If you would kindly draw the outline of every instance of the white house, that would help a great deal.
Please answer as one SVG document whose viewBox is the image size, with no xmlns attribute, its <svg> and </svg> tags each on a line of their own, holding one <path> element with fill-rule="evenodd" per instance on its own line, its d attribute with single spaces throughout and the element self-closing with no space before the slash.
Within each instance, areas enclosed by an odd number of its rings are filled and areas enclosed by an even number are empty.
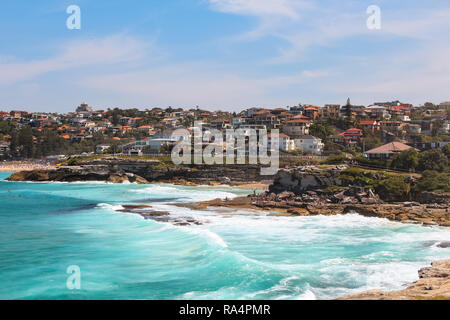
<svg viewBox="0 0 450 320">
<path fill-rule="evenodd" d="M 303 135 L 298 137 L 298 138 L 294 140 L 296 150 L 307 151 L 308 151 L 313 153 L 319 155 L 323 152 L 324 144 L 321 139 L 310 135 Z"/>
<path fill-rule="evenodd" d="M 279 149 L 285 152 L 294 151 L 295 149 L 295 144 L 294 140 L 291 140 L 291 138 L 285 134 L 280 133 L 279 136 Z M 272 146 L 272 135 L 270 134 L 267 135 L 268 143 L 268 148 L 271 148 Z"/>
<path fill-rule="evenodd" d="M 111 145 L 99 145 L 97 146 L 96 147 L 96 153 L 102 153 L 111 147 L 109 146 Z"/>
</svg>

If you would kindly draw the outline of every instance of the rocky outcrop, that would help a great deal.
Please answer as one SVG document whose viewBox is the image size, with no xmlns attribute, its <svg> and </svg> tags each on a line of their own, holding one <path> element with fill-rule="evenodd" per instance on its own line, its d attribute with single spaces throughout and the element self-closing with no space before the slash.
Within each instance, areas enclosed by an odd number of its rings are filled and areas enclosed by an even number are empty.
<svg viewBox="0 0 450 320">
<path fill-rule="evenodd" d="M 171 217 L 169 212 L 163 211 L 153 210 L 151 205 L 122 205 L 123 209 L 117 210 L 119 212 L 126 213 L 135 214 L 140 216 L 146 220 L 152 220 L 164 223 L 170 223 L 177 226 L 182 226 L 201 225 L 204 223 L 191 217 Z"/>
<path fill-rule="evenodd" d="M 78 181 L 107 181 L 115 183 L 121 183 L 125 181 L 144 183 L 170 183 L 184 185 L 197 185 L 240 184 L 259 183 L 267 180 L 271 181 L 273 176 L 260 176 L 261 168 L 259 165 L 222 165 L 176 166 L 154 160 L 144 160 L 120 158 L 102 158 L 86 161 L 68 161 L 68 165 L 52 170 L 37 170 L 29 172 L 20 172 L 13 175 L 9 181 L 65 181 L 69 182 Z"/>
<path fill-rule="evenodd" d="M 296 167 L 288 169 L 283 169 L 278 172 L 273 183 L 270 188 L 270 192 L 275 193 L 280 193 L 287 191 L 297 194 L 301 194 L 306 191 L 326 188 L 332 186 L 338 186 L 342 185 L 342 179 L 340 178 L 341 172 L 349 167 L 345 166 L 335 166 L 324 169 L 320 169 L 313 166 L 303 166 L 301 167 Z"/>
<path fill-rule="evenodd" d="M 146 184 L 150 182 L 140 176 L 133 173 L 126 172 L 118 167 L 117 166 L 97 165 L 85 165 L 83 166 L 69 166 L 61 167 L 51 170 L 45 170 L 23 171 L 14 174 L 7 179 L 9 181 L 22 181 L 45 182 L 51 181 L 56 182 L 72 182 L 95 181 L 102 181 L 114 183 L 130 182 L 131 183 Z"/>
<path fill-rule="evenodd" d="M 350 295 L 337 300 L 450 300 L 450 260 L 433 262 L 431 267 L 424 268 L 419 271 L 419 280 L 406 289 L 392 292 L 386 292 L 379 290 L 373 290 L 362 293 Z"/>
<path fill-rule="evenodd" d="M 238 209 L 249 210 L 247 209 L 270 211 L 271 215 L 294 216 L 315 216 L 319 215 L 330 216 L 349 214 L 359 214 L 368 217 L 384 218 L 394 221 L 406 223 L 413 223 L 425 225 L 437 225 L 450 227 L 450 214 L 447 207 L 435 205 L 431 206 L 423 204 L 413 203 L 385 204 L 387 203 L 375 204 L 351 204 L 329 203 L 311 203 L 286 199 L 287 193 L 283 193 L 280 197 L 274 196 L 271 200 L 263 199 L 259 196 L 238 197 L 233 199 L 218 199 L 187 205 L 196 210 L 212 207 L 223 207 L 238 210 Z"/>
<path fill-rule="evenodd" d="M 423 193 L 416 194 L 414 197 L 415 201 L 426 204 L 448 204 L 450 200 L 450 195 L 447 193 L 442 193 L 442 194 L 430 192 L 421 192 Z"/>
<path fill-rule="evenodd" d="M 368 171 L 342 166 L 327 166 L 322 168 L 314 167 L 299 167 L 281 170 L 276 176 L 273 184 L 269 187 L 269 191 L 251 198 L 251 206 L 266 210 L 284 211 L 284 214 L 301 216 L 318 215 L 333 215 L 355 213 L 366 216 L 384 218 L 395 221 L 433 225 L 450 226 L 449 197 L 445 195 L 428 193 L 416 198 L 424 203 L 414 202 L 395 202 L 387 201 L 397 196 L 381 197 L 377 192 L 376 181 L 392 178 L 384 172 Z M 227 204 L 221 204 L 227 207 L 231 205 L 229 200 Z"/>
</svg>

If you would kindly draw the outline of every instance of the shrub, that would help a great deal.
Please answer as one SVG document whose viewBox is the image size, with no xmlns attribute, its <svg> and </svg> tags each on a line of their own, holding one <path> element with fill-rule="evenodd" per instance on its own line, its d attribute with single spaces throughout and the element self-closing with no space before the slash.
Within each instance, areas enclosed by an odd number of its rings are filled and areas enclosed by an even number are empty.
<svg viewBox="0 0 450 320">
<path fill-rule="evenodd" d="M 422 177 L 420 181 L 415 185 L 414 190 L 416 192 L 426 192 L 424 191 L 433 192 L 450 192 L 450 175 L 447 173 L 442 173 L 435 171 L 428 170 L 424 172 Z"/>
<path fill-rule="evenodd" d="M 392 177 L 380 181 L 376 184 L 375 188 L 377 192 L 381 197 L 382 199 L 390 201 L 402 201 L 407 200 L 410 194 L 411 190 L 411 185 L 405 182 L 404 178 L 400 176 L 392 176 Z"/>
<path fill-rule="evenodd" d="M 341 154 L 336 156 L 332 156 L 328 158 L 325 162 L 325 164 L 342 164 L 347 162 L 348 160 L 345 154 L 343 153 Z"/>
<path fill-rule="evenodd" d="M 449 161 L 450 161 L 450 144 L 445 145 L 442 149 L 442 152 L 446 155 Z"/>
</svg>

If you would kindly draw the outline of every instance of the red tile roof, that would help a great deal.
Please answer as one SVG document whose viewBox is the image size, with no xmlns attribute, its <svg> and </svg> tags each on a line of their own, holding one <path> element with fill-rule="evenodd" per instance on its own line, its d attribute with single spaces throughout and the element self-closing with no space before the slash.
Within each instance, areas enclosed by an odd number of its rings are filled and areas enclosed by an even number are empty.
<svg viewBox="0 0 450 320">
<path fill-rule="evenodd" d="M 312 121 L 308 120 L 301 119 L 298 119 L 294 120 L 290 120 L 286 122 L 288 123 L 309 123 Z"/>
<path fill-rule="evenodd" d="M 310 118 L 306 116 L 302 115 L 297 115 L 292 118 L 294 119 L 303 119 L 310 120 Z"/>
<path fill-rule="evenodd" d="M 397 152 L 401 152 L 412 148 L 412 147 L 399 142 L 393 142 L 373 149 L 366 152 L 366 154 L 387 154 Z"/>
<path fill-rule="evenodd" d="M 374 125 L 378 123 L 374 120 L 363 120 L 358 124 L 363 125 Z"/>
</svg>

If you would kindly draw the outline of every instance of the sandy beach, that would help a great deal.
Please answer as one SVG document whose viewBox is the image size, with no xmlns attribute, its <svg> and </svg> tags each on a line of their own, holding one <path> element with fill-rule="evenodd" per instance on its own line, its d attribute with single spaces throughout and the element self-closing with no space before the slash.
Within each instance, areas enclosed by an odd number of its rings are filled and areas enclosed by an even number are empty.
<svg viewBox="0 0 450 320">
<path fill-rule="evenodd" d="M 52 169 L 56 167 L 55 166 L 47 163 L 41 163 L 23 162 L 16 161 L 12 162 L 1 162 L 0 165 L 0 172 L 16 172 L 23 171 L 42 170 Z"/>
</svg>

